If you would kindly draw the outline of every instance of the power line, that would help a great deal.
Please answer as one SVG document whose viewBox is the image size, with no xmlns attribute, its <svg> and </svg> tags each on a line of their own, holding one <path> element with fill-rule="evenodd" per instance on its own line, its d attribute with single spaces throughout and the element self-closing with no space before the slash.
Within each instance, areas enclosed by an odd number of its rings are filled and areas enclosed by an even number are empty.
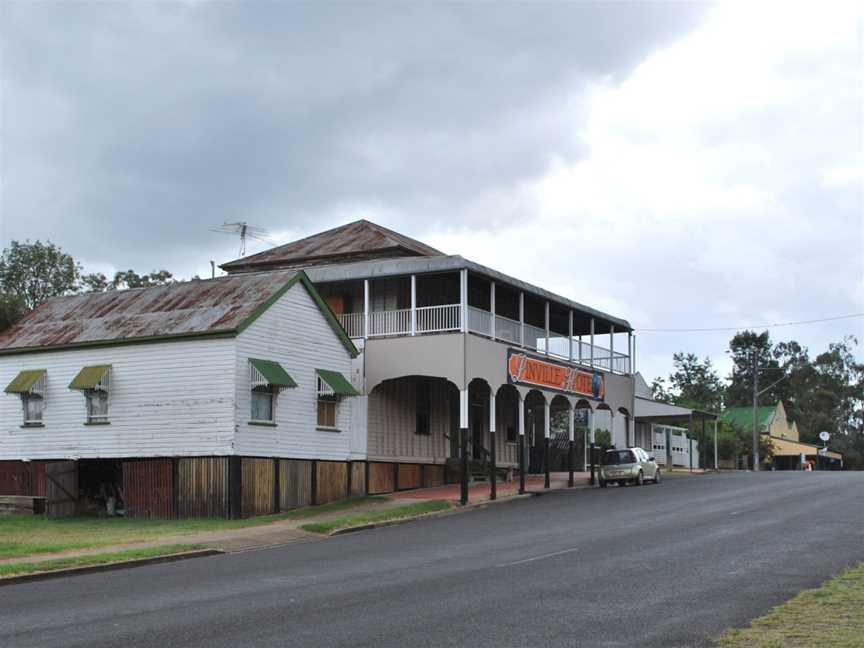
<svg viewBox="0 0 864 648">
<path fill-rule="evenodd" d="M 864 313 L 850 314 L 818 319 L 755 325 L 744 325 L 728 327 L 688 328 L 639 328 L 636 332 L 643 333 L 647 332 L 666 333 L 719 332 L 739 331 L 746 329 L 766 329 L 789 326 L 814 324 L 819 323 L 864 317 Z"/>
</svg>

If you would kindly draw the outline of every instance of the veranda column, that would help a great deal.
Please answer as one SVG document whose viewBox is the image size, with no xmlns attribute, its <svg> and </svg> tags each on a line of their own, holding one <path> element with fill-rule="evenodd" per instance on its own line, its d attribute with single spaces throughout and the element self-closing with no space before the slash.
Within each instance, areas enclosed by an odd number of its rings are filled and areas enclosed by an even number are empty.
<svg viewBox="0 0 864 648">
<path fill-rule="evenodd" d="M 460 273 L 460 328 L 461 332 L 467 332 L 468 328 L 467 320 L 468 284 L 468 278 L 467 269 L 463 269 Z"/>
<path fill-rule="evenodd" d="M 595 365 L 594 349 L 595 345 L 595 321 L 593 316 L 590 321 L 590 367 L 593 369 Z"/>
<path fill-rule="evenodd" d="M 520 346 L 524 346 L 524 293 L 520 291 L 519 298 L 519 311 L 520 333 L 520 341 L 519 339 Z"/>
<path fill-rule="evenodd" d="M 573 348 L 573 313 L 571 309 L 568 313 L 568 358 L 571 363 L 574 359 Z"/>
<path fill-rule="evenodd" d="M 628 375 L 632 375 L 633 371 L 633 348 L 634 348 L 632 332 L 628 330 L 628 354 L 627 371 Z"/>
<path fill-rule="evenodd" d="M 460 390 L 460 448 L 461 458 L 460 499 L 460 505 L 466 505 L 468 502 L 468 405 L 468 388 Z"/>
<path fill-rule="evenodd" d="M 494 280 L 490 284 L 490 309 L 491 313 L 490 330 L 490 337 L 495 340 L 496 334 L 496 286 Z"/>
<path fill-rule="evenodd" d="M 609 369 L 610 373 L 614 373 L 614 325 L 610 324 L 610 348 Z"/>
<path fill-rule="evenodd" d="M 517 393 L 518 399 L 518 428 L 519 432 L 518 455 L 518 460 L 520 477 L 519 494 L 525 494 L 525 464 L 524 459 L 525 437 L 525 407 L 524 398 L 521 393 Z"/>
<path fill-rule="evenodd" d="M 544 349 L 547 356 L 549 355 L 550 325 L 550 305 L 547 300 L 545 303 L 545 345 Z"/>
<path fill-rule="evenodd" d="M 363 322 L 363 336 L 365 340 L 369 335 L 369 325 L 370 287 L 368 279 L 364 279 L 364 299 Z"/>
<path fill-rule="evenodd" d="M 416 275 L 412 274 L 410 278 L 411 282 L 411 312 L 410 333 L 412 336 L 416 335 L 417 321 L 416 314 L 417 316 L 416 283 Z"/>
<path fill-rule="evenodd" d="M 574 430 L 575 420 L 575 411 L 571 403 L 569 410 L 568 423 L 569 444 L 568 445 L 568 462 L 569 474 L 568 485 L 571 489 L 574 485 L 575 438 Z"/>
<path fill-rule="evenodd" d="M 496 463 L 496 454 L 497 450 L 496 443 L 496 406 L 495 395 L 490 386 L 489 407 L 489 423 L 490 445 L 490 499 L 495 500 L 497 496 Z"/>
<path fill-rule="evenodd" d="M 550 404 L 549 400 L 544 399 L 544 466 L 545 470 L 544 487 L 549 490 L 550 486 Z"/>
</svg>

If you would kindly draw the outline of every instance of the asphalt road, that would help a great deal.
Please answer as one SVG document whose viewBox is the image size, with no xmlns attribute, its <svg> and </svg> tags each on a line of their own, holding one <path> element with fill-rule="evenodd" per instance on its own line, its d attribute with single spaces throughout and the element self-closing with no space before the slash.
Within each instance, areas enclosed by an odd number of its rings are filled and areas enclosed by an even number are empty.
<svg viewBox="0 0 864 648">
<path fill-rule="evenodd" d="M 727 627 L 744 625 L 753 617 L 864 558 L 864 473 L 824 473 L 737 474 L 667 479 L 662 485 L 558 492 L 535 498 L 494 505 L 482 510 L 342 536 L 308 544 L 3 587 L 0 591 L 0 646 L 11 648 L 30 646 L 394 646 L 416 648 L 424 646 L 703 646 Z"/>
</svg>

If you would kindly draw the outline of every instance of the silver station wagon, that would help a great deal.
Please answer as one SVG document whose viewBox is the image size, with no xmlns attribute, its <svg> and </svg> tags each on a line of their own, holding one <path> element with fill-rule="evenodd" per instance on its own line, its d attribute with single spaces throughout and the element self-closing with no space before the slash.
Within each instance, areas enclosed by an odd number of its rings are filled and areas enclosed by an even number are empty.
<svg viewBox="0 0 864 648">
<path fill-rule="evenodd" d="M 610 482 L 615 482 L 622 486 L 631 483 L 642 486 L 646 480 L 651 481 L 656 484 L 660 483 L 661 475 L 660 470 L 653 456 L 649 456 L 646 451 L 637 447 L 627 449 L 615 450 L 607 450 L 603 457 L 599 472 L 599 486 L 604 489 Z"/>
</svg>

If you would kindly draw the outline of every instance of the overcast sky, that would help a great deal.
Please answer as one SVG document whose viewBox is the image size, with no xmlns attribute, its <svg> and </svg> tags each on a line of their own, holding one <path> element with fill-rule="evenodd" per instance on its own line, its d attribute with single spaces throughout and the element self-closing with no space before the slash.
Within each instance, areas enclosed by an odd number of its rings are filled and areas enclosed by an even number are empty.
<svg viewBox="0 0 864 648">
<path fill-rule="evenodd" d="M 168 269 L 179 276 L 208 275 L 210 258 L 222 263 L 237 257 L 237 240 L 208 230 L 238 219 L 266 228 L 276 244 L 363 217 L 627 319 L 639 330 L 639 366 L 649 378 L 670 372 L 672 352 L 684 350 L 710 356 L 725 374 L 728 333 L 651 333 L 644 329 L 719 327 L 810 319 L 864 312 L 864 18 L 854 4 L 650 3 L 416 5 L 412 4 L 34 3 L 5 1 L 0 6 L 0 240 L 50 238 L 92 271 Z M 775 329 L 772 338 L 798 340 L 817 352 L 849 332 L 864 338 L 864 319 Z M 268 246 L 254 241 L 251 253 Z"/>
</svg>

